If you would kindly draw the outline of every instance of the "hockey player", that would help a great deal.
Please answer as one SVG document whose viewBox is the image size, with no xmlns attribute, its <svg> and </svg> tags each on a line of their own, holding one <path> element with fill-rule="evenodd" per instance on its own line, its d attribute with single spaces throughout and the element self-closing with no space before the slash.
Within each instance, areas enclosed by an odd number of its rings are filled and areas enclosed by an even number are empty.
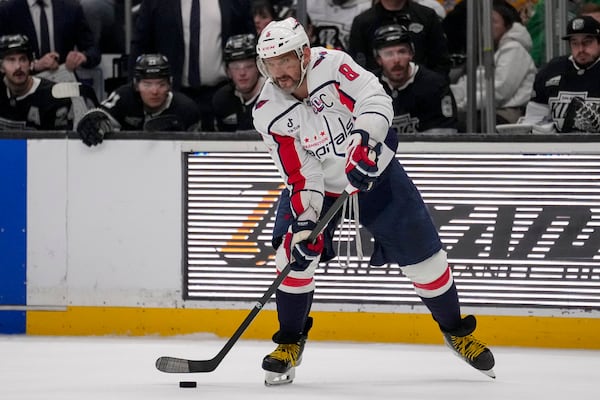
<svg viewBox="0 0 600 400">
<path fill-rule="evenodd" d="M 259 68 L 267 79 L 253 113 L 255 127 L 262 137 L 290 193 L 291 219 L 279 218 L 279 223 L 289 223 L 289 228 L 276 252 L 277 271 L 281 271 L 289 262 L 292 270 L 276 291 L 276 301 L 279 329 L 272 338 L 278 347 L 263 358 L 262 366 L 266 373 L 265 384 L 270 385 L 291 382 L 299 364 L 312 322 L 310 313 L 315 286 L 314 274 L 319 262 L 333 258 L 332 235 L 339 220 L 333 221 L 313 244 L 306 240 L 319 218 L 350 184 L 360 192 L 350 197 L 349 206 L 354 218 L 376 239 L 370 264 L 397 263 L 414 284 L 416 291 L 437 322 L 448 345 L 473 367 L 493 377 L 494 359 L 490 350 L 472 335 L 476 324 L 474 316 L 461 317 L 458 296 L 440 239 L 426 207 L 417 189 L 394 156 L 397 145 L 397 134 L 390 126 L 393 115 L 392 102 L 374 75 L 361 67 L 346 53 L 321 47 L 310 48 L 308 38 L 302 26 L 293 18 L 270 23 L 261 34 L 257 46 Z"/>
<path fill-rule="evenodd" d="M 373 45 L 375 50 L 375 58 L 381 69 L 377 74 L 385 90 L 392 98 L 394 113 L 392 125 L 400 133 L 405 133 L 431 131 L 453 133 L 457 133 L 457 108 L 456 103 L 447 81 L 437 73 L 413 62 L 414 48 L 410 35 L 401 25 L 388 25 L 377 29 Z"/>
<path fill-rule="evenodd" d="M 226 43 L 223 54 L 223 58 L 226 64 L 227 75 L 230 79 L 229 83 L 217 90 L 213 98 L 213 107 L 217 119 L 216 123 L 218 131 L 253 130 L 252 115 L 252 109 L 261 90 L 265 80 L 258 70 L 256 64 L 256 37 L 252 34 L 241 34 L 230 37 Z"/>
<path fill-rule="evenodd" d="M 564 121 L 570 104 L 574 98 L 575 102 L 570 109 L 575 111 L 577 105 L 589 104 L 587 108 L 593 110 L 587 118 L 598 120 L 599 116 L 598 108 L 600 104 L 600 23 L 591 16 L 580 16 L 569 21 L 566 35 L 563 39 L 568 40 L 571 54 L 554 58 L 538 71 L 535 79 L 532 98 L 527 105 L 525 116 L 519 123 L 533 125 L 533 133 L 567 132 L 573 130 L 577 131 L 577 124 L 582 127 L 588 124 L 584 121 Z M 577 118 L 577 112 L 572 112 L 570 118 Z"/>
<path fill-rule="evenodd" d="M 158 54 L 145 54 L 138 57 L 135 66 L 133 83 L 123 85 L 110 94 L 108 98 L 101 103 L 100 107 L 87 112 L 77 126 L 77 130 L 83 142 L 89 146 L 94 146 L 102 142 L 106 135 L 119 130 L 158 131 L 181 131 L 192 130 L 198 122 L 200 117 L 196 103 L 183 94 L 171 91 L 172 81 L 169 63 L 165 56 Z"/>
<path fill-rule="evenodd" d="M 44 78 L 35 77 L 31 75 L 31 67 L 33 59 L 33 51 L 27 36 L 18 34 L 0 36 L 0 68 L 3 78 L 0 82 L 0 130 L 13 129 L 64 130 L 72 128 L 72 120 L 70 114 L 72 104 L 70 98 L 56 98 L 51 94 L 55 83 Z"/>
</svg>

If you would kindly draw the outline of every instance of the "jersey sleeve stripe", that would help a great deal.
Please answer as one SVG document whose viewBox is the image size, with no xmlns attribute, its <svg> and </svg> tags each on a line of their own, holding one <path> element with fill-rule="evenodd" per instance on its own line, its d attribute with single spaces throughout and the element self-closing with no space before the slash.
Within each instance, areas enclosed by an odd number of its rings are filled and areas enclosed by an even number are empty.
<svg viewBox="0 0 600 400">
<path fill-rule="evenodd" d="M 280 163 L 286 176 L 286 183 L 291 186 L 291 205 L 295 215 L 301 215 L 304 211 L 304 206 L 301 200 L 301 196 L 294 196 L 293 194 L 297 193 L 305 188 L 306 180 L 301 171 L 302 163 L 297 151 L 294 137 L 280 135 L 271 133 L 272 138 L 278 144 L 277 154 Z"/>
</svg>

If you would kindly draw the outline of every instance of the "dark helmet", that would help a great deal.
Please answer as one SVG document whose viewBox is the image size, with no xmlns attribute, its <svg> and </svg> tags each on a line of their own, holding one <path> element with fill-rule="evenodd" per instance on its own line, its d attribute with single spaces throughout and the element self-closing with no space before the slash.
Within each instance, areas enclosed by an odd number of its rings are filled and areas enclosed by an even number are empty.
<svg viewBox="0 0 600 400">
<path fill-rule="evenodd" d="M 142 79 L 155 79 L 166 78 L 170 80 L 172 77 L 168 60 L 163 54 L 141 54 L 136 60 L 134 71 L 134 79 L 136 82 Z"/>
<path fill-rule="evenodd" d="M 33 52 L 28 38 L 26 35 L 18 34 L 11 35 L 4 35 L 0 37 L 0 59 L 7 55 L 21 53 L 25 53 L 29 59 L 29 60 L 33 60 Z"/>
<path fill-rule="evenodd" d="M 257 54 L 256 49 L 256 39 L 255 35 L 248 33 L 250 34 L 240 34 L 229 37 L 225 46 L 223 56 L 225 62 L 228 63 L 232 61 L 248 59 L 255 59 Z"/>
<path fill-rule="evenodd" d="M 398 25 L 386 25 L 379 28 L 375 31 L 374 38 L 373 46 L 375 50 L 394 45 L 401 44 L 408 44 L 410 47 L 412 52 L 414 53 L 414 45 L 410 34 L 405 27 Z"/>
</svg>

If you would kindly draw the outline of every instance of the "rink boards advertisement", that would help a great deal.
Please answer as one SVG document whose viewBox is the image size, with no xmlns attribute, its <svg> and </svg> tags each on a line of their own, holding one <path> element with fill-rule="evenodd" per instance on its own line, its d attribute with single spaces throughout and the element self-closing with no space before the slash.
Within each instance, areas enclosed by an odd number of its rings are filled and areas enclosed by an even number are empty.
<svg viewBox="0 0 600 400">
<path fill-rule="evenodd" d="M 515 307 L 600 308 L 600 199 L 599 195 L 600 157 L 548 154 L 418 154 L 398 153 L 397 157 L 422 193 L 437 226 L 450 262 L 463 304 L 482 307 Z M 282 187 L 276 170 L 267 154 L 243 153 L 193 153 L 187 155 L 187 284 L 185 292 L 188 299 L 249 300 L 260 296 L 273 278 L 273 251 L 270 243 L 277 198 Z M 341 257 L 321 266 L 317 272 L 315 302 L 383 303 L 412 305 L 420 303 L 398 265 L 370 266 L 368 257 L 357 259 L 353 223 L 342 224 L 335 238 L 340 242 Z M 373 242 L 363 228 L 361 241 L 364 254 L 370 255 Z"/>
<path fill-rule="evenodd" d="M 151 139 L 120 134 L 91 149 L 70 134 L 65 137 L 3 138 L 0 143 L 3 164 L 0 231 L 0 327 L 4 333 L 67 335 L 125 334 L 130 335 L 212 333 L 226 338 L 275 279 L 271 235 L 278 196 L 283 187 L 279 174 L 260 140 L 217 140 L 171 134 Z M 595 143 L 430 143 L 402 142 L 397 157 L 420 190 L 440 234 L 460 295 L 463 313 L 476 313 L 481 327 L 497 344 L 569 347 L 594 347 L 600 323 L 600 244 L 599 236 L 600 210 L 600 160 Z M 315 339 L 395 342 L 440 343 L 439 332 L 398 265 L 371 266 L 368 257 L 374 243 L 366 230 L 361 230 L 363 258 L 357 258 L 355 237 L 349 220 L 338 226 L 339 257 L 318 268 L 313 313 L 319 322 L 312 333 Z M 249 338 L 269 339 L 275 328 L 274 304 L 270 301 L 245 334 Z"/>
</svg>

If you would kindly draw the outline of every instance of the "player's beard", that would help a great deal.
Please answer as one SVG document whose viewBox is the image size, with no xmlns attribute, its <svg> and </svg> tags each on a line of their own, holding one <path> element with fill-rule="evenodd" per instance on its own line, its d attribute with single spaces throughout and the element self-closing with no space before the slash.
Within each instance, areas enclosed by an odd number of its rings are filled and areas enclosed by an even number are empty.
<svg viewBox="0 0 600 400">
<path fill-rule="evenodd" d="M 595 63 L 598 59 L 598 57 L 595 58 L 591 55 L 587 53 L 583 52 L 578 52 L 573 58 L 576 64 L 580 67 L 584 69 L 588 68 L 590 66 Z"/>
<path fill-rule="evenodd" d="M 409 78 L 410 73 L 409 64 L 404 66 L 400 65 L 394 65 L 389 71 L 388 78 L 392 84 L 397 87 L 403 85 Z"/>
<path fill-rule="evenodd" d="M 16 87 L 21 88 L 27 86 L 28 82 L 28 74 L 25 72 L 19 69 L 19 70 L 14 71 L 10 76 L 9 80 L 12 85 Z"/>
<path fill-rule="evenodd" d="M 289 75 L 283 75 L 279 77 L 272 77 L 277 86 L 288 94 L 292 94 L 296 90 L 300 84 L 300 79 L 295 79 Z"/>
</svg>

